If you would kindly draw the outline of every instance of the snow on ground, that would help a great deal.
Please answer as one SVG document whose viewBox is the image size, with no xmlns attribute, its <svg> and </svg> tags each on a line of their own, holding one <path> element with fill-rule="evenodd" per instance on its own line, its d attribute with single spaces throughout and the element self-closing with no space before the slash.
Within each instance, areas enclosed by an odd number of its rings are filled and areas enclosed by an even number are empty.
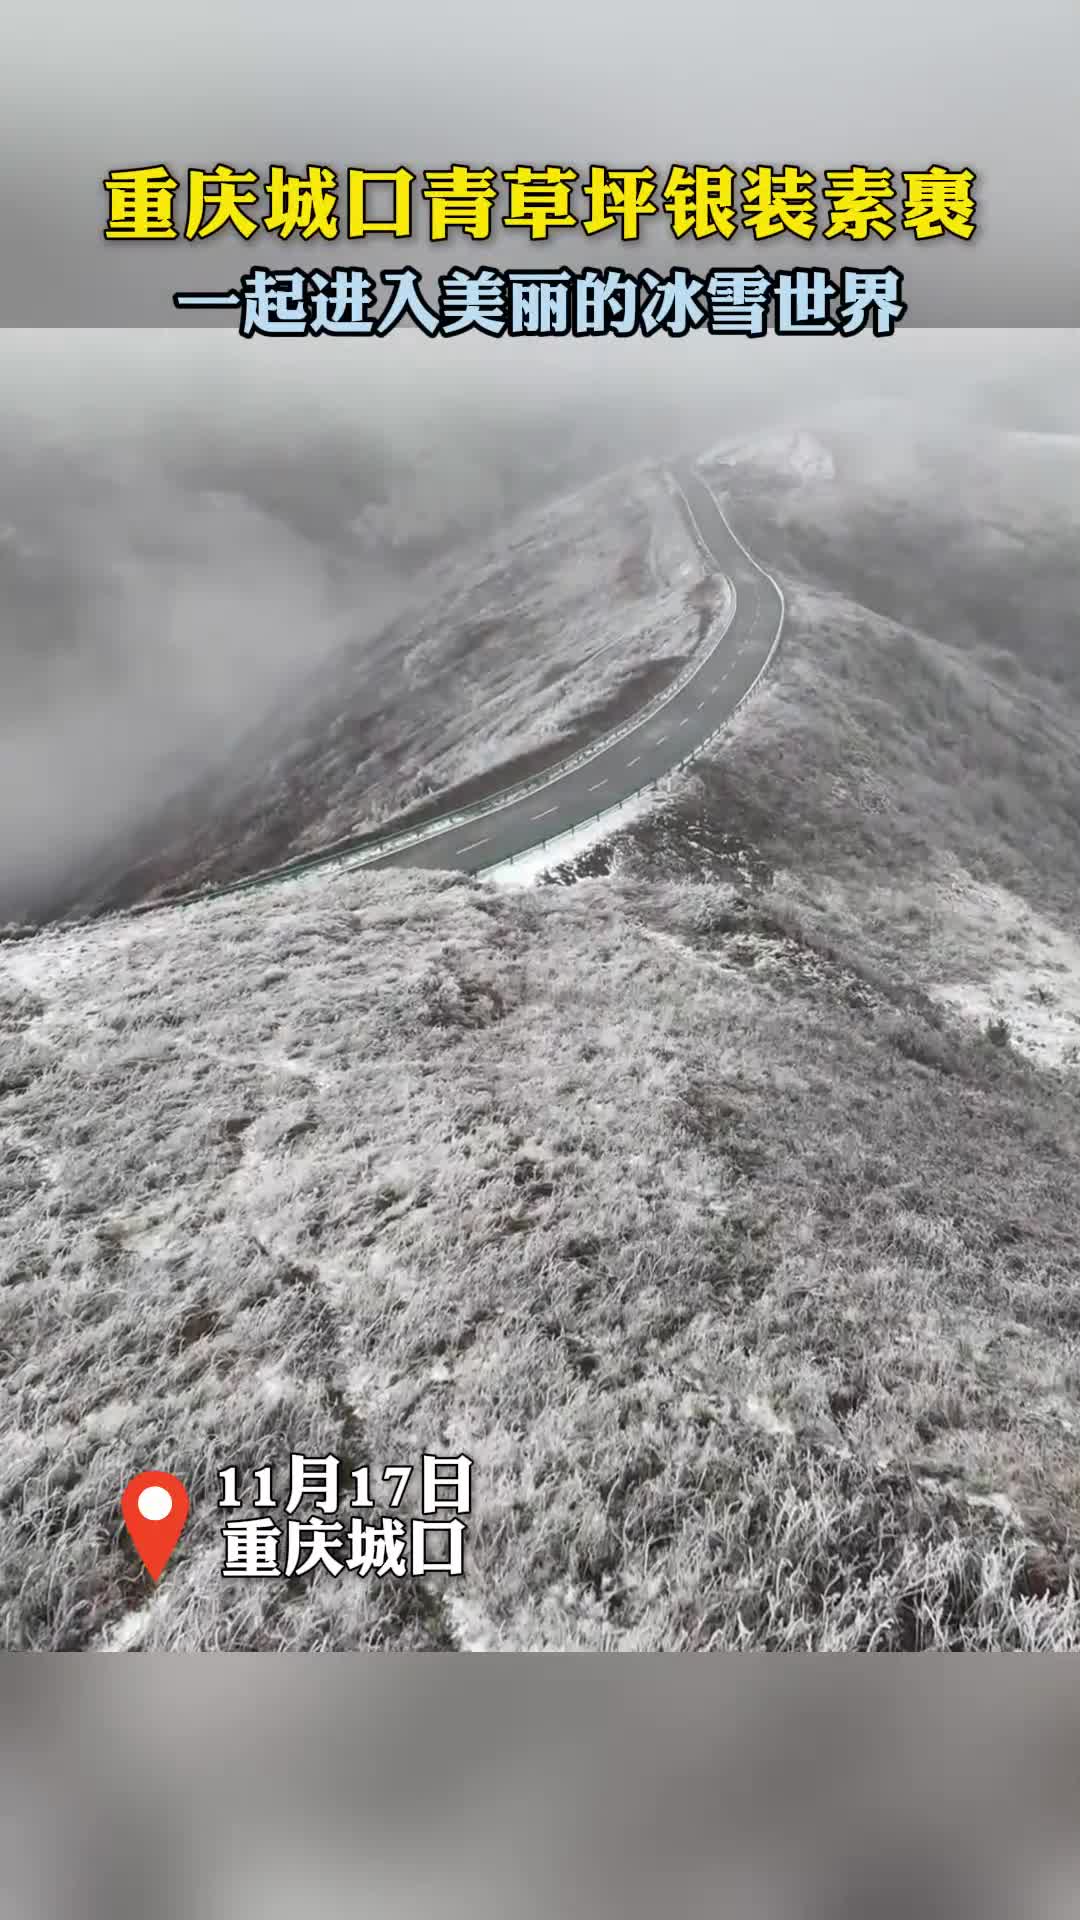
<svg viewBox="0 0 1080 1920">
<path fill-rule="evenodd" d="M 643 793 L 633 796 L 620 806 L 609 810 L 597 820 L 588 822 L 523 854 L 487 870 L 483 877 L 505 887 L 531 887 L 554 867 L 577 860 L 614 835 L 642 818 L 655 802 L 653 793 Z"/>
<path fill-rule="evenodd" d="M 831 480 L 835 478 L 835 466 L 832 454 L 815 436 L 803 430 L 760 435 L 749 440 L 718 443 L 702 456 L 701 464 L 706 468 L 744 466 L 785 477 L 801 480 Z"/>
<path fill-rule="evenodd" d="M 512 895 L 462 877 L 356 872 L 0 946 L 0 1352 L 0 1644 L 62 1648 L 695 1647 L 752 1644 L 812 1651 L 899 1644 L 907 1594 L 922 1591 L 934 1646 L 956 1639 L 953 1574 L 979 1555 L 965 1645 L 1076 1645 L 1074 1587 L 1012 1605 L 1029 1504 L 1051 1488 L 1071 1525 L 1075 1414 L 1076 1336 L 1070 1317 L 1073 1208 L 1031 1122 L 1069 1132 L 1064 1089 L 975 1040 L 944 1076 L 896 1051 L 891 1008 L 851 989 L 846 965 L 777 932 L 728 887 L 597 883 Z M 380 1580 L 223 1581 L 217 1470 L 308 1454 L 411 1461 L 430 1448 L 476 1460 L 468 1574 L 457 1590 Z M 117 1489 L 153 1461 L 175 1470 L 193 1495 L 184 1546 L 158 1590 L 141 1580 L 119 1528 Z M 961 1515 L 927 1462 L 967 1493 L 1012 1501 L 1013 1531 L 991 1505 Z"/>
<path fill-rule="evenodd" d="M 588 707 L 608 699 L 629 675 L 659 660 L 692 653 L 700 624 L 698 606 L 688 598 L 702 576 L 699 556 L 684 517 L 657 477 L 646 472 L 585 489 L 527 517 L 440 584 L 428 608 L 413 624 L 400 670 L 411 686 L 435 686 L 450 667 L 459 700 L 460 728 L 447 728 L 443 712 L 424 753 L 425 772 L 436 786 L 471 777 L 500 760 L 568 734 Z M 463 684 L 471 696 L 460 701 Z"/>
<path fill-rule="evenodd" d="M 76 915 L 162 892 L 235 879 L 354 833 L 362 833 L 440 793 L 470 801 L 560 761 L 597 735 L 619 726 L 669 683 L 722 618 L 722 586 L 706 569 L 684 513 L 665 488 L 662 469 L 640 464 L 507 519 L 504 525 L 417 569 L 394 618 L 383 624 L 365 615 L 365 632 L 266 723 L 261 720 L 217 780 L 143 825 L 131 846 L 118 846 L 104 870 L 78 874 L 75 892 L 53 908 Z"/>
<path fill-rule="evenodd" d="M 1038 1064 L 1060 1067 L 1080 1066 L 1080 939 L 1043 917 L 1022 898 L 1001 886 L 980 882 L 959 873 L 940 889 L 937 900 L 951 938 L 970 960 L 971 952 L 982 952 L 988 961 L 984 978 L 972 980 L 970 972 L 938 982 L 930 989 L 935 998 L 985 1027 L 990 1021 L 1006 1020 L 1013 1044 Z"/>
<path fill-rule="evenodd" d="M 381 635 L 374 667 L 380 702 L 378 735 L 361 754 L 350 741 L 349 714 L 370 709 L 374 655 L 357 662 L 354 680 L 335 693 L 342 743 L 334 746 L 312 718 L 321 744 L 307 749 L 305 779 L 315 767 L 321 804 L 305 833 L 304 844 L 315 845 L 339 832 L 365 831 L 431 793 L 480 779 L 530 756 L 573 750 L 585 726 L 591 733 L 615 724 L 656 689 L 656 677 L 693 653 L 716 614 L 688 521 L 656 471 L 642 467 L 607 478 L 520 516 L 486 540 L 439 560 L 414 583 L 409 613 Z"/>
</svg>

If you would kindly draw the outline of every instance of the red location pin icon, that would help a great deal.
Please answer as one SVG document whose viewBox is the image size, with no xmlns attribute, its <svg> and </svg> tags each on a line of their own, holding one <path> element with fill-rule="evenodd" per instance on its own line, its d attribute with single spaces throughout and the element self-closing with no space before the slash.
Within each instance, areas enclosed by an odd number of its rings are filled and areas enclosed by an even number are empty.
<svg viewBox="0 0 1080 1920">
<path fill-rule="evenodd" d="M 182 1533 L 189 1511 L 188 1495 L 180 1480 L 167 1472 L 147 1471 L 136 1476 L 129 1483 L 121 1496 L 121 1510 L 128 1533 L 141 1560 L 154 1581 L 158 1581 Z"/>
</svg>

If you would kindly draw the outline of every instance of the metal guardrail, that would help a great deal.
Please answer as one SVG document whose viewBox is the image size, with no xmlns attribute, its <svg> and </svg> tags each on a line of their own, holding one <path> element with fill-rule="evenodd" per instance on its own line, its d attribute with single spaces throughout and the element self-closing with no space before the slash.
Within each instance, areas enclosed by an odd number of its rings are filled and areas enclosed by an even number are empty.
<svg viewBox="0 0 1080 1920">
<path fill-rule="evenodd" d="M 695 652 L 674 680 L 623 723 L 531 779 L 503 788 L 459 811 L 359 850 L 354 857 L 347 852 L 339 856 L 350 868 L 362 866 L 464 824 L 483 818 L 549 787 L 570 772 L 596 758 L 665 709 L 706 666 L 728 632 L 736 610 L 737 601 L 734 585 L 711 557 L 713 575 L 725 579 L 731 599 L 721 625 L 705 651 Z"/>
<path fill-rule="evenodd" d="M 702 485 L 708 493 L 729 534 L 749 562 L 774 588 L 780 603 L 780 615 L 775 635 L 765 659 L 754 679 L 719 726 L 707 738 L 700 742 L 673 768 L 620 801 L 548 840 L 539 842 L 529 849 L 476 871 L 487 878 L 500 873 L 510 874 L 515 866 L 543 851 L 571 842 L 582 829 L 610 818 L 614 829 L 614 816 L 627 811 L 644 793 L 657 792 L 668 786 L 698 757 L 724 735 L 740 712 L 756 691 L 774 659 L 780 642 L 786 611 L 783 591 L 776 580 L 754 557 L 735 533 L 708 483 L 699 475 Z"/>
<path fill-rule="evenodd" d="M 251 890 L 338 863 L 348 870 L 369 865 L 391 854 L 498 811 L 540 791 L 595 758 L 664 709 L 706 665 L 727 634 L 736 611 L 737 597 L 733 582 L 723 573 L 698 524 L 689 500 L 671 469 L 664 472 L 669 491 L 678 497 L 688 517 L 693 536 L 710 574 L 725 580 L 731 598 L 725 617 L 704 651 L 695 650 L 675 680 L 620 725 L 578 751 L 527 780 L 514 782 L 454 811 L 411 828 L 374 836 L 358 847 L 348 842 L 318 849 L 220 886 L 209 885 L 162 901 L 138 903 L 131 912 L 150 912 L 162 906 L 195 904 Z"/>
<path fill-rule="evenodd" d="M 291 879 L 326 866 L 340 865 L 347 870 L 358 869 L 473 820 L 480 820 L 545 788 L 595 758 L 661 711 L 703 670 L 726 636 L 738 606 L 734 583 L 723 572 L 699 526 L 690 501 L 672 470 L 666 469 L 667 485 L 685 509 L 695 541 L 711 574 L 725 580 L 731 597 L 726 616 L 704 652 L 695 652 L 674 681 L 626 722 L 531 780 L 516 783 L 417 828 L 387 835 L 356 849 L 346 845 L 320 849 L 221 886 L 207 886 L 169 899 L 141 903 L 130 911 L 143 914 L 164 907 L 198 904 Z M 698 744 L 684 760 L 628 798 L 659 789 L 720 736 L 755 689 L 776 652 L 784 617 L 783 591 L 737 537 L 707 482 L 698 472 L 697 479 L 705 489 L 732 539 L 752 566 L 771 582 L 781 602 L 780 622 L 770 652 L 754 682 L 714 734 Z M 626 798 L 614 807 L 586 819 L 555 839 L 561 840 L 627 806 Z M 514 859 L 521 860 L 557 841 L 540 841 Z"/>
</svg>

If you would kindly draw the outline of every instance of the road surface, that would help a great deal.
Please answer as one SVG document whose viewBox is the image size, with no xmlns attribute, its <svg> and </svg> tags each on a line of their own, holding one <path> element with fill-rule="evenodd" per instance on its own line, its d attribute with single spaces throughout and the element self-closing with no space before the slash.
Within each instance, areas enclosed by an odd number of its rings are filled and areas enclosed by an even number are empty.
<svg viewBox="0 0 1080 1920">
<path fill-rule="evenodd" d="M 593 757 L 494 811 L 458 824 L 428 838 L 363 863 L 365 868 L 406 867 L 479 872 L 534 849 L 624 802 L 669 773 L 716 733 L 760 674 L 778 636 L 784 610 L 779 590 L 739 544 L 706 486 L 692 468 L 681 467 L 676 476 L 699 533 L 717 567 L 733 582 L 736 608 L 723 640 L 689 681 L 667 704 Z"/>
</svg>

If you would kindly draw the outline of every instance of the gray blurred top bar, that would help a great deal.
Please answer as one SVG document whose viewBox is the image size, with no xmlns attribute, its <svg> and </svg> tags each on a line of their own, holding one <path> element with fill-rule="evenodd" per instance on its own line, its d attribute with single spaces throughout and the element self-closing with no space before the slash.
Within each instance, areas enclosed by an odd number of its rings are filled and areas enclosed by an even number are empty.
<svg viewBox="0 0 1080 1920">
<path fill-rule="evenodd" d="M 280 0 L 225 10 L 193 0 L 177 43 L 148 32 L 134 0 L 109 0 L 89 11 L 55 0 L 7 23 L 0 81 L 0 144 L 8 186 L 0 210 L 0 326 L 175 326 L 174 290 L 230 287 L 249 266 L 418 265 L 585 265 L 897 266 L 904 272 L 909 326 L 1072 326 L 1080 323 L 1080 267 L 1067 192 L 1076 154 L 1075 76 L 1080 60 L 1080 13 L 1073 0 L 1033 0 L 1020 14 L 1005 0 L 913 0 L 900 18 L 843 0 L 805 10 L 786 0 L 739 15 L 694 1 L 668 17 L 637 0 L 593 13 L 562 0 L 538 13 L 457 16 L 428 0 L 387 14 L 333 4 L 309 20 Z M 978 230 L 974 240 L 802 241 L 674 241 L 665 218 L 636 246 L 571 230 L 536 243 L 494 226 L 490 242 L 310 241 L 224 235 L 197 242 L 105 242 L 105 175 L 114 169 L 165 163 L 182 182 L 189 167 L 209 170 L 221 162 L 240 169 L 364 168 L 537 165 L 655 167 L 663 179 L 670 165 L 930 168 L 974 169 Z M 235 324 L 235 318 L 189 314 L 182 325 Z"/>
</svg>

